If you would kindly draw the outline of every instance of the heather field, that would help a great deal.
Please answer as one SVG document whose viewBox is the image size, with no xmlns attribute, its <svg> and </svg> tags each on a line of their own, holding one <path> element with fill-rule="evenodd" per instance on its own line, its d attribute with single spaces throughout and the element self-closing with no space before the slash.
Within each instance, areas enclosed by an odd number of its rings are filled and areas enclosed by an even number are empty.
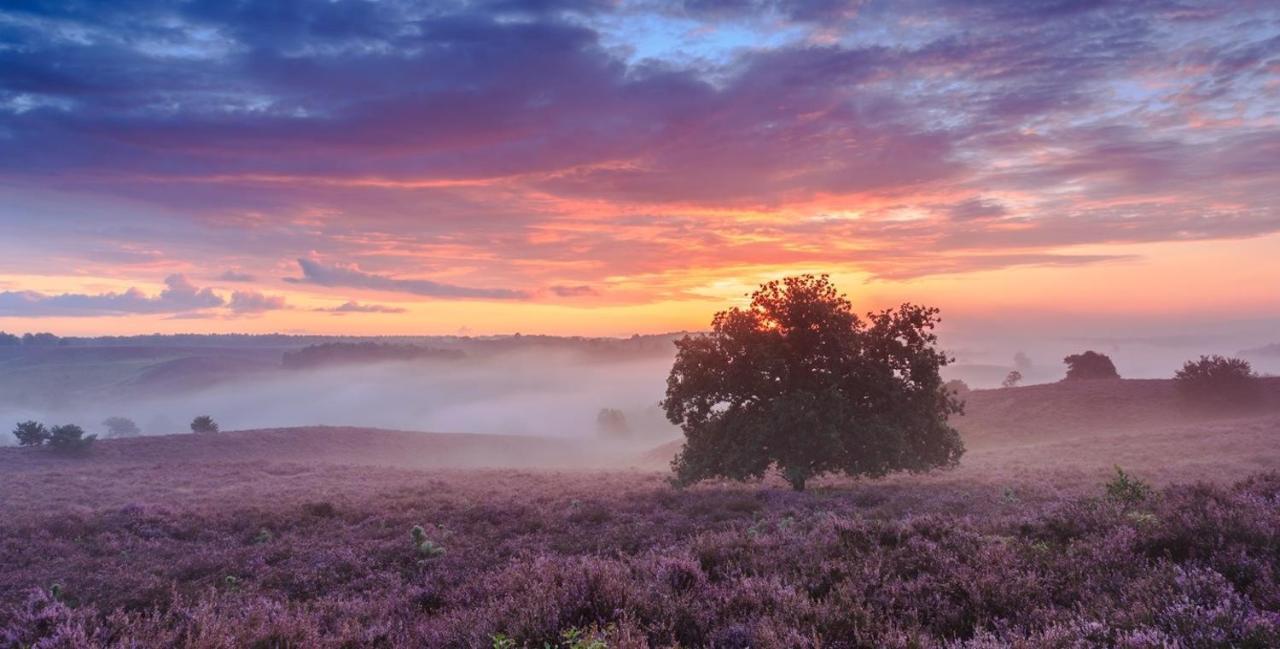
<svg viewBox="0 0 1280 649">
<path fill-rule="evenodd" d="M 603 447 L 577 442 L 333 428 L 255 431 L 101 441 L 88 458 L 57 458 L 39 449 L 0 448 L 0 645 L 8 647 L 947 647 L 1271 647 L 1280 645 L 1280 423 L 1274 407 L 1229 417 L 1170 412 L 1166 382 L 1119 381 L 974 392 L 959 425 L 971 450 L 955 471 L 875 480 L 824 479 L 797 494 L 776 478 L 762 484 L 706 483 L 683 490 L 670 487 L 662 467 L 672 448 Z M 1114 463 L 1153 486 L 1114 480 Z"/>
</svg>

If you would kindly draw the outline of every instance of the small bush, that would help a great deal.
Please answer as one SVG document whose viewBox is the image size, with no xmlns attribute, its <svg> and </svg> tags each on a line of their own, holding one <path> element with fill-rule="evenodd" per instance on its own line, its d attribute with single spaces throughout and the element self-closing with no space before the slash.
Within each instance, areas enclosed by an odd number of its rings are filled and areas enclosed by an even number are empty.
<svg viewBox="0 0 1280 649">
<path fill-rule="evenodd" d="M 421 555 L 428 558 L 432 558 L 444 555 L 445 549 L 426 537 L 425 529 L 420 525 L 415 525 L 411 530 L 411 540 L 416 551 Z"/>
<path fill-rule="evenodd" d="M 1248 361 L 1237 358 L 1227 358 L 1219 355 L 1207 356 L 1202 355 L 1198 360 L 1186 362 L 1181 370 L 1176 373 L 1174 378 L 1177 389 L 1182 398 L 1192 403 L 1210 406 L 1238 406 L 1255 404 L 1262 399 L 1262 386 Z"/>
<path fill-rule="evenodd" d="M 1146 501 L 1152 495 L 1152 488 L 1146 483 L 1124 472 L 1120 467 L 1116 465 L 1114 477 L 1106 483 L 1105 487 L 1107 499 L 1127 507 L 1136 506 Z"/>
<path fill-rule="evenodd" d="M 113 416 L 106 419 L 101 423 L 107 428 L 107 436 L 112 438 L 125 437 L 133 437 L 141 434 L 141 430 L 137 424 L 132 420 L 128 418 L 119 416 Z"/>
<path fill-rule="evenodd" d="M 75 454 L 87 451 L 92 445 L 96 439 L 96 435 L 86 435 L 84 431 L 80 426 L 72 424 L 53 426 L 49 431 L 48 446 L 56 452 L 66 454 Z"/>
<path fill-rule="evenodd" d="M 1011 370 L 1002 382 L 1002 386 L 1006 388 L 1016 387 L 1022 380 L 1023 376 L 1021 372 L 1017 370 Z"/>
<path fill-rule="evenodd" d="M 49 432 L 43 424 L 33 421 L 26 421 L 17 424 L 13 432 L 20 446 L 34 447 L 43 445 L 49 438 Z"/>
<path fill-rule="evenodd" d="M 190 425 L 192 432 L 196 434 L 210 434 L 219 432 L 218 424 L 209 415 L 201 415 L 193 419 Z"/>
</svg>

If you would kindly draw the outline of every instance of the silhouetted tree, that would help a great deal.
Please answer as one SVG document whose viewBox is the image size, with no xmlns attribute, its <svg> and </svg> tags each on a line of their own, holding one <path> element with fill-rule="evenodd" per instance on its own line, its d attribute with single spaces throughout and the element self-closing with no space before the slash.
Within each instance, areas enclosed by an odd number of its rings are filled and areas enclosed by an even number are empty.
<svg viewBox="0 0 1280 649">
<path fill-rule="evenodd" d="M 210 434 L 219 432 L 219 428 L 215 421 L 208 415 L 202 415 L 194 418 L 190 425 L 192 432 L 198 434 Z"/>
<path fill-rule="evenodd" d="M 1016 387 L 1023 380 L 1023 376 L 1021 372 L 1017 370 L 1011 370 L 1002 382 L 1002 387 L 1009 388 Z"/>
<path fill-rule="evenodd" d="M 1064 380 L 1080 380 L 1111 379 L 1120 378 L 1113 362 L 1107 355 L 1092 351 L 1086 351 L 1080 354 L 1071 355 L 1064 358 L 1064 362 L 1068 367 L 1067 373 Z"/>
<path fill-rule="evenodd" d="M 49 439 L 49 432 L 43 424 L 35 421 L 25 421 L 17 424 L 13 433 L 20 446 L 26 446 L 31 447 L 43 445 Z"/>
<path fill-rule="evenodd" d="M 118 416 L 113 416 L 106 419 L 101 423 L 107 428 L 107 437 L 132 437 L 140 434 L 141 430 L 135 422 L 129 418 Z"/>
<path fill-rule="evenodd" d="M 597 431 L 600 435 L 610 437 L 627 437 L 630 433 L 630 428 L 623 412 L 619 410 L 611 408 L 602 408 L 598 413 L 596 420 L 596 425 Z"/>
<path fill-rule="evenodd" d="M 6 332 L 0 331 L 0 347 L 11 346 L 17 346 L 21 344 L 21 340 L 18 336 Z"/>
<path fill-rule="evenodd" d="M 1201 355 L 1197 361 L 1187 361 L 1181 369 L 1177 371 L 1174 378 L 1178 391 L 1184 399 L 1197 404 L 1211 406 L 1239 406 L 1257 403 L 1262 397 L 1262 385 L 1248 362 L 1238 358 L 1227 358 L 1219 355 L 1207 356 Z"/>
<path fill-rule="evenodd" d="M 944 389 L 938 372 L 949 360 L 936 347 L 937 310 L 909 304 L 858 318 L 826 276 L 803 275 L 765 284 L 754 293 L 748 309 L 735 308 L 716 314 L 710 334 L 679 339 L 663 405 L 669 420 L 683 429 L 687 441 L 673 462 L 677 483 L 686 484 L 713 477 L 737 479 L 760 478 L 772 467 L 778 469 L 795 490 L 802 490 L 810 478 L 831 472 L 878 477 L 899 470 L 920 471 L 956 464 L 964 449 L 958 433 L 947 424 L 947 415 L 961 411 L 959 401 Z"/>
<path fill-rule="evenodd" d="M 80 426 L 71 424 L 50 427 L 47 444 L 53 451 L 65 454 L 72 454 L 84 452 L 93 444 L 97 436 L 92 434 L 86 435 L 84 431 Z"/>
</svg>

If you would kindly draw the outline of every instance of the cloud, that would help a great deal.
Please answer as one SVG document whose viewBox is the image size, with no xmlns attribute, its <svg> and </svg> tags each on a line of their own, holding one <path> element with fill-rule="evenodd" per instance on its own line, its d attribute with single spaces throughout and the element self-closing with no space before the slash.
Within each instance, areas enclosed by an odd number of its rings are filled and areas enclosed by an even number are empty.
<svg viewBox="0 0 1280 649">
<path fill-rule="evenodd" d="M 560 297 L 578 297 L 593 296 L 599 294 L 596 290 L 590 286 L 586 285 L 579 285 L 575 286 L 550 286 L 549 291 Z"/>
<path fill-rule="evenodd" d="M 284 250 L 313 250 L 326 259 L 380 259 L 375 273 L 344 265 L 303 267 L 301 282 L 449 298 L 516 299 L 545 294 L 572 298 L 577 287 L 542 288 L 569 274 L 586 287 L 631 277 L 630 300 L 658 299 L 755 266 L 821 266 L 898 277 L 1061 262 L 1067 246 L 1242 238 L 1280 232 L 1280 110 L 1273 101 L 1280 9 L 1264 3 L 1166 3 L 769 0 L 638 2 L 543 0 L 539 2 L 377 3 L 298 0 L 269 13 L 238 3 L 132 1 L 107 3 L 45 3 L 0 9 L 6 47 L 0 53 L 0 191 L 0 205 L 43 191 L 72 197 L 35 215 L 25 204 L 0 212 L 1 248 L 34 268 L 69 260 L 84 268 L 150 267 L 167 259 L 200 259 L 214 267 L 266 268 Z M 423 258 L 502 288 L 475 288 L 403 278 L 438 273 Z M 129 235 L 108 235 L 89 218 L 106 199 L 117 201 Z M 25 298 L 10 296 L 11 308 L 36 309 Z M 1106 263 L 1104 254 L 1065 263 Z M 251 281 L 232 271 L 219 281 Z"/>
<path fill-rule="evenodd" d="M 255 277 L 251 274 L 232 270 L 227 270 L 217 277 L 218 280 L 228 282 L 248 283 L 254 281 Z"/>
<path fill-rule="evenodd" d="M 229 309 L 238 314 L 254 314 L 274 310 L 287 309 L 285 297 L 281 296 L 274 296 L 248 290 L 238 291 L 234 291 L 228 305 Z"/>
<path fill-rule="evenodd" d="M 377 304 L 361 303 L 354 301 L 348 301 L 336 307 L 313 309 L 318 312 L 325 312 L 337 315 L 343 315 L 349 313 L 405 313 L 406 309 L 398 307 Z"/>
<path fill-rule="evenodd" d="M 312 284 L 329 287 L 348 287 L 409 294 L 429 297 L 491 299 L 507 300 L 528 298 L 528 292 L 518 290 L 494 288 L 473 288 L 419 279 L 399 279 L 362 271 L 353 266 L 329 265 L 310 259 L 300 257 L 297 261 L 302 272 L 302 278 L 284 278 L 287 282 Z"/>
<path fill-rule="evenodd" d="M 120 293 L 81 294 L 71 293 L 51 295 L 32 291 L 0 291 L 0 316 L 27 317 L 68 316 L 76 317 L 176 313 L 194 311 L 222 306 L 226 302 L 210 289 L 196 287 L 180 273 L 165 277 L 166 288 L 155 297 L 150 297 L 138 289 L 132 288 Z"/>
</svg>

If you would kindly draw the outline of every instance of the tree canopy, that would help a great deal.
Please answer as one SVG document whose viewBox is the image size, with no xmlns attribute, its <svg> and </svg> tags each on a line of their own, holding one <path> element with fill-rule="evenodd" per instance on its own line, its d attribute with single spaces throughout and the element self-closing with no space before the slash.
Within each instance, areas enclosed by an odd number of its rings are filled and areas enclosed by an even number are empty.
<svg viewBox="0 0 1280 649">
<path fill-rule="evenodd" d="M 1120 378 L 1113 362 L 1107 355 L 1093 351 L 1086 351 L 1082 353 L 1070 355 L 1064 358 L 1064 362 L 1068 367 L 1065 379 L 1070 381 L 1077 380 L 1111 379 Z"/>
<path fill-rule="evenodd" d="M 947 416 L 962 409 L 956 395 L 945 389 L 938 371 L 950 360 L 936 348 L 937 309 L 908 304 L 859 317 L 826 276 L 802 275 L 764 284 L 752 296 L 751 306 L 719 312 L 713 319 L 711 333 L 677 340 L 677 356 L 669 377 L 663 406 L 670 421 L 683 428 L 687 441 L 673 462 L 677 482 L 687 484 L 713 477 L 737 479 L 759 478 L 775 467 L 795 489 L 803 489 L 809 478 L 834 472 L 858 476 L 881 476 L 896 471 L 919 471 L 955 465 L 964 450 L 958 432 L 947 424 Z"/>
</svg>

